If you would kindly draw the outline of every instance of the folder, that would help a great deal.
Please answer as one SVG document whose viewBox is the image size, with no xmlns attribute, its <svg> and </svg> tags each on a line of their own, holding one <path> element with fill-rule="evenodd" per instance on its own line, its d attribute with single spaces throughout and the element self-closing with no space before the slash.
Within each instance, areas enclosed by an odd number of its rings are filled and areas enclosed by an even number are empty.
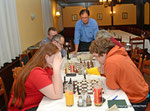
<svg viewBox="0 0 150 111">
<path fill-rule="evenodd" d="M 109 108 L 113 106 L 115 103 L 117 107 L 120 108 L 128 108 L 127 104 L 125 100 L 108 100 L 108 106 Z"/>
</svg>

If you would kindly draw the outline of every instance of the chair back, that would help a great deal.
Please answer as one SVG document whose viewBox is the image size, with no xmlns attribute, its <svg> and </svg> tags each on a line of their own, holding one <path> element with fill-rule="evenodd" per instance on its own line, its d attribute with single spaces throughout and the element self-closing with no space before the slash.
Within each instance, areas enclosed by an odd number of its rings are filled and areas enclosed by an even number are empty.
<svg viewBox="0 0 150 111">
<path fill-rule="evenodd" d="M 23 52 L 25 53 L 19 55 L 19 58 L 21 66 L 27 65 L 26 64 L 29 60 L 29 55 L 27 51 Z"/>
<path fill-rule="evenodd" d="M 132 60 L 139 70 L 141 70 L 143 58 L 142 60 L 142 54 L 139 53 L 139 49 L 140 48 L 136 47 L 131 54 L 131 58 Z"/>
<path fill-rule="evenodd" d="M 139 51 L 144 54 L 144 51 L 145 47 L 144 49 L 145 43 L 145 38 L 141 37 L 138 37 L 134 38 L 128 37 L 130 38 L 131 50 L 131 54 L 136 46 L 137 47 L 142 46 L 141 50 Z"/>
<path fill-rule="evenodd" d="M 16 67 L 13 69 L 12 69 L 14 81 L 15 81 L 20 73 L 20 72 L 24 67 L 25 66 L 21 67 Z"/>
<path fill-rule="evenodd" d="M 31 58 L 34 54 L 35 54 L 38 49 L 30 49 Z"/>
<path fill-rule="evenodd" d="M 8 98 L 6 92 L 4 84 L 2 78 L 0 76 L 0 96 L 4 96 L 5 104 L 6 110 L 7 108 Z M 0 110 L 1 110 L 1 109 L 0 108 Z"/>
<path fill-rule="evenodd" d="M 121 36 L 117 38 L 115 38 L 115 39 L 120 42 L 122 42 L 122 36 Z"/>
<path fill-rule="evenodd" d="M 146 56 L 143 61 L 142 68 L 142 73 L 145 80 L 149 86 L 149 91 L 150 89 L 150 60 L 146 60 Z"/>
<path fill-rule="evenodd" d="M 143 60 L 142 71 L 143 73 L 149 75 L 150 77 L 150 60 L 143 59 L 145 60 Z"/>
</svg>

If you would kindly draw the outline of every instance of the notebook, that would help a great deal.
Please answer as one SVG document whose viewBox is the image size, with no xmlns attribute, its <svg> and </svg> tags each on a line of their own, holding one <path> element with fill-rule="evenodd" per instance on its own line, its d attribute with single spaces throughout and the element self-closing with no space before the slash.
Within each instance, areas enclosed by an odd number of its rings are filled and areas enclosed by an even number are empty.
<svg viewBox="0 0 150 111">
<path fill-rule="evenodd" d="M 121 100 L 108 100 L 108 106 L 109 108 L 113 106 L 115 103 L 117 107 L 120 108 L 127 108 L 128 107 L 126 102 L 127 101 L 123 100 L 119 99 Z"/>
</svg>

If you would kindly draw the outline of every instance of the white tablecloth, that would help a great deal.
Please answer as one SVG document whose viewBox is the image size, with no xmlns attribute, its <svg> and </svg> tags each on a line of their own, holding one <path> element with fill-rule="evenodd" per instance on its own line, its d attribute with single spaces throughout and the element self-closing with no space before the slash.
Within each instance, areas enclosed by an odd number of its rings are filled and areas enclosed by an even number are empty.
<svg viewBox="0 0 150 111">
<path fill-rule="evenodd" d="M 119 99 L 125 99 L 126 102 L 128 106 L 128 108 L 119 108 L 119 111 L 134 111 L 134 110 L 129 101 L 128 98 L 125 93 L 121 90 L 112 90 L 107 87 L 105 83 L 105 78 L 103 77 L 98 76 L 94 75 L 89 75 L 89 77 L 87 77 L 87 81 L 89 79 L 97 79 L 97 78 L 101 79 L 101 80 L 103 84 L 104 93 L 103 96 L 106 100 L 103 104 L 102 106 L 98 107 L 97 108 L 94 104 L 93 95 L 91 96 L 92 100 L 92 106 L 88 107 L 78 107 L 77 104 L 77 98 L 75 94 L 74 97 L 74 106 L 70 107 L 67 107 L 65 101 L 65 96 L 63 96 L 63 98 L 59 100 L 53 100 L 46 98 L 48 97 L 43 97 L 43 98 L 37 110 L 38 111 L 106 111 L 104 110 L 108 109 L 107 100 L 111 100 L 116 96 L 118 96 L 116 100 Z M 83 79 L 79 76 L 77 76 L 76 79 Z M 75 80 L 75 77 L 71 77 L 74 78 Z"/>
<path fill-rule="evenodd" d="M 134 35 L 132 34 L 124 31 L 118 30 L 111 30 L 108 32 L 110 32 L 112 37 L 117 38 L 122 37 L 122 42 L 130 43 L 129 42 L 130 40 L 129 39 L 130 35 L 132 39 L 133 38 L 140 37 L 136 35 Z M 145 48 L 149 49 L 148 50 L 148 53 L 150 53 L 150 41 L 147 39 L 145 39 Z M 139 46 L 141 49 L 142 47 L 141 45 L 141 47 Z"/>
<path fill-rule="evenodd" d="M 105 77 L 103 77 L 95 75 L 87 75 L 87 76 L 86 80 L 89 81 L 95 79 L 93 80 L 97 80 L 100 79 L 102 83 L 102 85 L 104 92 L 103 96 L 106 100 L 103 104 L 102 106 L 98 107 L 97 108 L 94 104 L 94 98 L 92 94 L 91 96 L 92 102 L 92 106 L 86 107 L 78 107 L 77 104 L 77 97 L 78 96 L 74 95 L 74 106 L 70 107 L 67 107 L 65 101 L 65 96 L 63 96 L 63 98 L 58 100 L 54 100 L 48 99 L 48 98 L 44 96 L 38 107 L 37 111 L 106 111 L 104 110 L 108 109 L 107 100 L 111 100 L 116 96 L 118 96 L 116 100 L 119 99 L 124 99 L 126 102 L 128 106 L 128 108 L 119 108 L 119 111 L 134 111 L 134 110 L 129 101 L 128 98 L 125 93 L 121 90 L 112 90 L 107 87 L 105 81 L 106 80 Z M 72 80 L 76 80 L 80 81 L 84 79 L 83 75 L 77 75 L 76 77 L 72 77 L 71 76 Z M 65 59 L 62 66 L 62 76 L 63 74 L 62 79 L 64 75 L 64 69 L 66 61 Z M 77 59 L 75 58 L 71 58 L 73 59 L 69 61 L 77 61 Z M 94 65 L 96 66 L 99 64 L 96 62 L 94 62 Z M 70 77 L 67 77 L 66 80 L 69 81 Z"/>
</svg>

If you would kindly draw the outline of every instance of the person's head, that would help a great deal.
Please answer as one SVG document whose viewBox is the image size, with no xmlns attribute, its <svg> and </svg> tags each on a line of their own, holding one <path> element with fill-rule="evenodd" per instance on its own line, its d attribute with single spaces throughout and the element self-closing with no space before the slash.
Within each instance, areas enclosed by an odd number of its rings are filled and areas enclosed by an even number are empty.
<svg viewBox="0 0 150 111">
<path fill-rule="evenodd" d="M 79 14 L 83 23 L 86 24 L 88 24 L 90 13 L 88 9 L 82 9 Z"/>
<path fill-rule="evenodd" d="M 32 69 L 36 68 L 34 67 L 39 67 L 44 68 L 48 66 L 48 62 L 47 59 L 49 59 L 50 63 L 54 64 L 53 63 L 54 55 L 59 52 L 60 52 L 58 48 L 58 47 L 51 43 L 48 43 L 44 44 L 38 49 L 34 55 L 24 67 L 21 71 L 17 78 L 16 83 L 14 85 L 13 89 L 14 97 L 11 104 L 13 106 L 14 106 L 19 98 L 20 102 L 19 102 L 20 104 L 16 107 L 22 108 L 23 104 L 24 104 L 26 92 L 25 94 L 25 88 L 24 84 L 28 77 Z"/>
<path fill-rule="evenodd" d="M 95 39 L 103 37 L 104 38 L 111 38 L 111 34 L 106 30 L 98 30 L 95 36 Z"/>
<path fill-rule="evenodd" d="M 65 41 L 63 36 L 61 34 L 57 34 L 55 35 L 54 35 L 52 39 L 52 43 L 56 45 L 59 49 L 60 51 L 62 49 Z"/>
<path fill-rule="evenodd" d="M 100 64 L 104 64 L 105 60 L 105 58 L 107 54 L 115 45 L 112 41 L 111 42 L 109 38 L 105 38 L 101 37 L 99 38 L 98 38 L 92 42 L 89 48 L 90 53 L 93 54 L 93 55 L 95 58 Z"/>
<path fill-rule="evenodd" d="M 57 34 L 57 31 L 55 27 L 50 27 L 48 30 L 48 38 L 51 40 L 53 36 Z"/>
</svg>

